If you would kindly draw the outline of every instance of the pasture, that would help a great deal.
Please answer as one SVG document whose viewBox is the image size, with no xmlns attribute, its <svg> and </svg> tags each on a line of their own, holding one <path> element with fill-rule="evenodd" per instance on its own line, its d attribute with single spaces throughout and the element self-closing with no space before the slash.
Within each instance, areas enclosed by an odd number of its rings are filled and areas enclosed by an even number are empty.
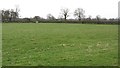
<svg viewBox="0 0 120 68">
<path fill-rule="evenodd" d="M 116 25 L 108 25 L 88 24 L 65 24 L 43 23 L 37 23 L 39 24 L 31 23 L 3 23 L 2 26 L 2 53 L 3 57 L 2 64 L 4 66 L 117 66 L 118 64 L 118 26 Z"/>
</svg>

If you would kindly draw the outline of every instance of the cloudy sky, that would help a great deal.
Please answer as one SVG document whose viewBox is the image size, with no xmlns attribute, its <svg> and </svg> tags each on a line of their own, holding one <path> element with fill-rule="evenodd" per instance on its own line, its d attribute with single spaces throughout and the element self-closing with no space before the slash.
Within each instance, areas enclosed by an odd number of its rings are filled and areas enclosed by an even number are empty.
<svg viewBox="0 0 120 68">
<path fill-rule="evenodd" d="M 20 16 L 23 17 L 29 17 L 40 16 L 46 18 L 47 14 L 52 13 L 50 14 L 54 15 L 57 19 L 60 14 L 60 9 L 62 8 L 66 8 L 70 9 L 70 17 L 68 18 L 74 18 L 73 13 L 76 8 L 83 8 L 85 10 L 85 14 L 87 18 L 90 14 L 91 15 L 93 19 L 94 17 L 95 19 L 96 15 L 100 15 L 103 19 L 104 17 L 107 18 L 117 18 L 118 16 L 118 3 L 120 0 L 0 0 L 0 9 L 14 9 L 16 8 L 14 7 L 19 5 L 20 11 Z"/>
</svg>

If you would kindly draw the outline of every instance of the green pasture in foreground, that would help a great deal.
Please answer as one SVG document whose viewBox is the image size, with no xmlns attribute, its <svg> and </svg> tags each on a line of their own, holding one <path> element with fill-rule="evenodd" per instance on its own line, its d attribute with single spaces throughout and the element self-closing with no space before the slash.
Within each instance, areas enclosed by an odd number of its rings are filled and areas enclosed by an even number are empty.
<svg viewBox="0 0 120 68">
<path fill-rule="evenodd" d="M 0 67 L 2 67 L 2 23 L 0 21 Z"/>
<path fill-rule="evenodd" d="M 6 23 L 4 24 L 2 24 L 3 29 L 2 30 L 2 47 L 3 60 L 2 65 L 5 66 L 29 66 L 27 65 L 36 66 L 114 66 L 118 65 L 118 26 L 116 25 L 107 25 L 87 24 L 47 24 L 49 23 L 46 24 L 24 23 L 19 24 L 15 23 L 9 23 L 11 24 Z"/>
</svg>

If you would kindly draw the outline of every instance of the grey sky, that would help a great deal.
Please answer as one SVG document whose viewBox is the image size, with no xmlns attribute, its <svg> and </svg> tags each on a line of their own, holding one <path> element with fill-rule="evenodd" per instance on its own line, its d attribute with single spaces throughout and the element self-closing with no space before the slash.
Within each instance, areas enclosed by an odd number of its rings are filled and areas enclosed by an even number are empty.
<svg viewBox="0 0 120 68">
<path fill-rule="evenodd" d="M 19 5 L 20 11 L 20 16 L 23 17 L 32 17 L 38 15 L 36 16 L 40 16 L 46 18 L 47 14 L 52 13 L 50 14 L 54 15 L 57 19 L 60 14 L 60 9 L 62 8 L 66 8 L 70 9 L 70 17 L 68 18 L 74 18 L 73 13 L 76 8 L 83 8 L 85 10 L 85 14 L 87 18 L 90 14 L 91 15 L 93 19 L 94 17 L 95 19 L 96 15 L 100 15 L 103 19 L 104 17 L 109 18 L 117 18 L 118 16 L 118 1 L 120 0 L 0 0 L 0 9 L 8 9 L 12 8 L 15 9 L 15 5 Z"/>
</svg>

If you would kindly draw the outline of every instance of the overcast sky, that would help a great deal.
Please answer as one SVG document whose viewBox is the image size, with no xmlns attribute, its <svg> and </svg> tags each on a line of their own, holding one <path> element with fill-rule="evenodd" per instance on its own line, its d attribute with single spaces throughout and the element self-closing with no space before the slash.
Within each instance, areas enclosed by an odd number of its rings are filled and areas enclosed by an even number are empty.
<svg viewBox="0 0 120 68">
<path fill-rule="evenodd" d="M 85 10 L 85 14 L 87 18 L 90 14 L 91 15 L 93 19 L 94 17 L 95 19 L 96 15 L 100 15 L 103 19 L 104 17 L 107 18 L 117 18 L 118 16 L 118 3 L 120 0 L 0 0 L 0 9 L 15 9 L 15 6 L 18 5 L 19 5 L 20 11 L 20 16 L 23 17 L 31 17 L 38 16 L 46 18 L 47 14 L 51 13 L 51 14 L 57 18 L 58 18 L 58 17 L 60 14 L 60 9 L 62 8 L 66 8 L 70 9 L 70 17 L 68 18 L 74 18 L 73 13 L 76 8 L 83 8 Z"/>
</svg>

